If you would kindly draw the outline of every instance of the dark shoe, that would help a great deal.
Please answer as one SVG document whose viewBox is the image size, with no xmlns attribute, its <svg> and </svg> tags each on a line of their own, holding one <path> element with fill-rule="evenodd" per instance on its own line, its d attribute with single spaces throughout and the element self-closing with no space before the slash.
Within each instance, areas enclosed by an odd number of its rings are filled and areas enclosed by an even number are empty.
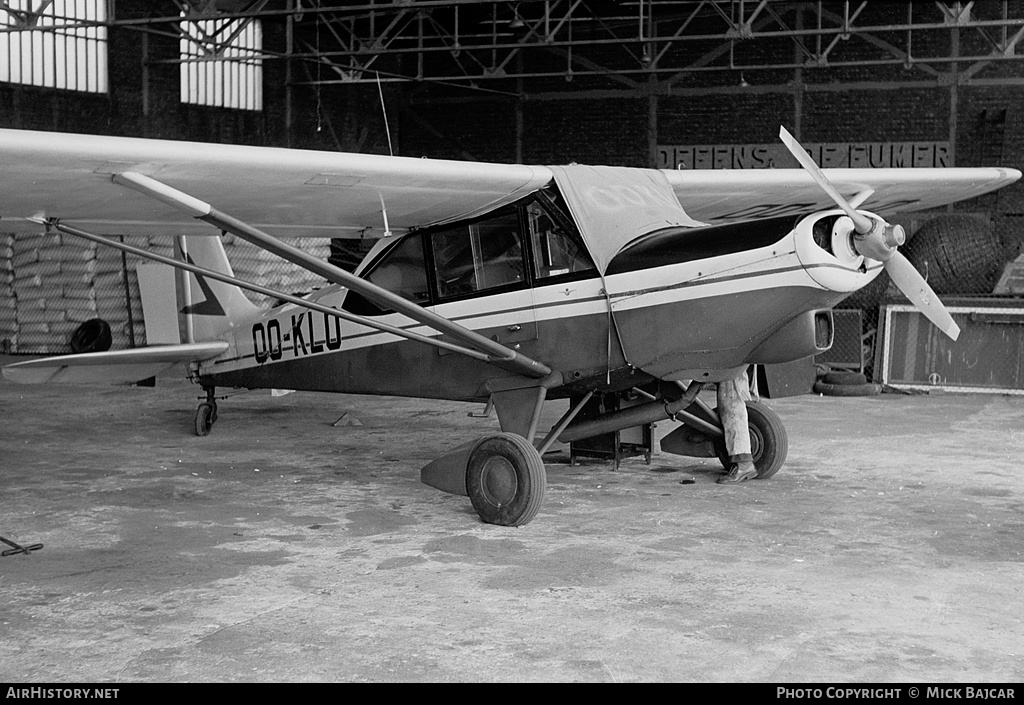
<svg viewBox="0 0 1024 705">
<path fill-rule="evenodd" d="M 752 462 L 747 461 L 738 464 L 734 464 L 729 472 L 715 481 L 719 484 L 725 484 L 740 483 L 757 477 L 757 471 Z"/>
</svg>

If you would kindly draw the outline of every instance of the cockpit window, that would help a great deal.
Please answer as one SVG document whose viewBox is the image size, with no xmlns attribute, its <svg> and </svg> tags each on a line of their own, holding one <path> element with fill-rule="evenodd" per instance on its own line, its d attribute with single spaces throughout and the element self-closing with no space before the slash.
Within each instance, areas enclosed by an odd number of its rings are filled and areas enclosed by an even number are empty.
<svg viewBox="0 0 1024 705">
<path fill-rule="evenodd" d="M 481 222 L 438 230 L 431 233 L 431 244 L 434 260 L 438 294 L 441 299 L 462 296 L 480 291 L 525 283 L 524 251 L 518 211 L 512 210 Z"/>
<path fill-rule="evenodd" d="M 412 302 L 423 305 L 485 293 L 511 291 L 527 287 L 531 281 L 547 283 L 564 276 L 572 280 L 594 274 L 594 264 L 581 240 L 561 213 L 557 201 L 543 193 L 539 198 L 507 207 L 475 222 L 436 227 L 407 235 L 382 254 L 363 276 L 369 281 Z M 391 312 L 357 292 L 349 291 L 343 307 L 348 311 L 361 315 L 382 315 Z"/>
<path fill-rule="evenodd" d="M 532 202 L 527 205 L 526 210 L 530 228 L 534 263 L 534 275 L 536 279 L 541 279 L 594 269 L 593 262 L 581 243 L 570 236 L 566 229 L 537 202 Z"/>
<path fill-rule="evenodd" d="M 371 282 L 416 303 L 428 303 L 430 296 L 421 235 L 413 235 L 406 238 L 387 254 L 381 262 L 366 278 Z"/>
<path fill-rule="evenodd" d="M 429 304 L 430 296 L 422 235 L 416 234 L 406 237 L 383 256 L 365 277 L 369 281 L 383 288 L 418 304 Z M 382 307 L 357 291 L 348 291 L 343 306 L 345 310 L 358 315 L 377 316 L 391 313 L 390 309 Z"/>
</svg>

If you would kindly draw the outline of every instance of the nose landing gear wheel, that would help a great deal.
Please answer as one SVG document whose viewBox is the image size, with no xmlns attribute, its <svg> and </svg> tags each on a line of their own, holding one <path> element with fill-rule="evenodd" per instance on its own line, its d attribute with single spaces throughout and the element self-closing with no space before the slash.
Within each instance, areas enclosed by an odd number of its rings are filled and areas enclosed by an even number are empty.
<svg viewBox="0 0 1024 705">
<path fill-rule="evenodd" d="M 207 402 L 203 402 L 198 407 L 195 419 L 195 433 L 199 436 L 205 436 L 209 434 L 216 417 L 216 412 L 215 405 Z"/>
<path fill-rule="evenodd" d="M 215 395 L 215 387 L 209 386 L 202 387 L 206 393 L 206 399 L 198 405 L 195 420 L 195 433 L 199 436 L 205 436 L 210 433 L 213 424 L 217 421 L 218 415 L 217 403 Z"/>
<path fill-rule="evenodd" d="M 516 434 L 502 433 L 486 437 L 477 443 L 470 455 L 466 472 L 466 488 L 475 509 L 483 522 L 505 526 L 521 526 L 532 520 L 542 505 L 546 489 L 546 474 L 543 462 L 537 450 L 524 438 Z"/>
<path fill-rule="evenodd" d="M 772 409 L 758 402 L 747 402 L 747 410 L 751 444 L 751 453 L 754 465 L 758 472 L 757 479 L 766 479 L 776 474 L 783 465 L 788 453 L 788 435 L 780 417 Z M 729 456 L 723 439 L 714 443 L 717 454 L 724 467 L 730 468 Z"/>
</svg>

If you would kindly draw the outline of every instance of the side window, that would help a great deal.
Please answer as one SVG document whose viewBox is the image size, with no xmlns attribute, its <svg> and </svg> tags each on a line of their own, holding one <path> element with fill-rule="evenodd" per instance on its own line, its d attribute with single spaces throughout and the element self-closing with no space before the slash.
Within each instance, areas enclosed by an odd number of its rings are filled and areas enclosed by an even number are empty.
<svg viewBox="0 0 1024 705">
<path fill-rule="evenodd" d="M 594 265 L 589 255 L 581 243 L 571 237 L 559 223 L 537 202 L 531 202 L 527 207 L 527 211 L 534 259 L 533 270 L 536 280 L 593 269 Z"/>
<path fill-rule="evenodd" d="M 431 238 L 439 297 L 444 298 L 460 296 L 489 289 L 525 282 L 524 252 L 517 211 L 511 211 L 485 221 L 469 225 L 462 225 L 433 232 Z"/>
<path fill-rule="evenodd" d="M 418 304 L 428 303 L 430 296 L 421 234 L 407 237 L 384 255 L 383 259 L 375 266 L 365 278 L 375 284 Z M 381 308 L 357 292 L 351 290 L 346 297 L 343 309 L 361 315 L 380 315 L 391 312 Z"/>
<path fill-rule="evenodd" d="M 387 254 L 382 262 L 372 270 L 367 279 L 373 283 L 416 303 L 425 303 L 429 301 L 429 289 L 421 235 L 413 235 L 406 238 Z"/>
</svg>

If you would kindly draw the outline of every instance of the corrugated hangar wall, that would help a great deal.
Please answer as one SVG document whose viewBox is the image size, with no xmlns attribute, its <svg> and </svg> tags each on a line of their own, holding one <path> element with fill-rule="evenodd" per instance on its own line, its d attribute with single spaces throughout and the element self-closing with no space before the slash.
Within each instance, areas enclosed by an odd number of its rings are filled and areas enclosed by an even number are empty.
<svg viewBox="0 0 1024 705">
<path fill-rule="evenodd" d="M 643 90 L 595 91 L 562 80 L 556 91 L 549 79 L 541 92 L 525 87 L 522 98 L 389 83 L 383 89 L 395 152 L 410 156 L 532 163 L 588 163 L 652 167 L 656 144 L 767 144 L 776 142 L 780 123 L 797 129 L 804 142 L 856 142 L 948 141 L 954 146 L 956 166 L 1024 165 L 1024 89 L 1019 85 L 988 86 L 906 83 L 921 74 L 891 67 L 801 71 L 798 82 L 775 73 L 769 79 L 739 76 L 748 85 L 725 85 L 718 74 L 694 77 L 676 92 L 645 94 Z M 316 89 L 308 85 L 294 86 L 292 128 L 286 129 L 283 68 L 280 61 L 264 63 L 264 110 L 254 112 L 187 105 L 180 103 L 176 37 L 112 30 L 109 40 L 110 92 L 99 95 L 0 83 L 0 126 L 18 128 L 385 153 L 389 147 L 376 86 L 366 84 Z M 19 353 L 67 353 L 71 331 L 94 314 L 111 322 L 115 348 L 146 344 L 133 257 L 52 235 L 14 236 L 0 232 L 0 343 Z M 1001 246 L 1010 254 L 1020 251 L 1024 187 L 1018 185 L 955 207 L 957 212 L 981 214 L 990 221 Z M 242 243 L 229 243 L 229 253 L 240 275 L 257 278 L 290 292 L 306 290 L 317 282 Z M 131 243 L 170 253 L 170 238 L 134 238 Z M 284 41 L 280 27 L 265 25 L 265 47 L 279 50 Z M 119 18 L 144 13 L 146 3 L 130 0 L 118 3 Z M 327 241 L 304 243 L 327 257 Z M 1010 64 L 1001 73 L 1013 75 L 1018 65 Z"/>
</svg>

